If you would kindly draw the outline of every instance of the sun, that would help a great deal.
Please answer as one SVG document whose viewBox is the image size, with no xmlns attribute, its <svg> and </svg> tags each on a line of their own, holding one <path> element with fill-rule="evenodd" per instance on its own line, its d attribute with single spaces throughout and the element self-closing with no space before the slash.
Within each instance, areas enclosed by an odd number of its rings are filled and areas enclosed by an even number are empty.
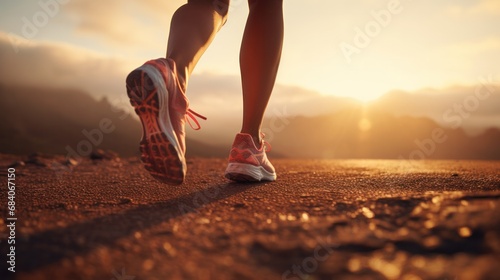
<svg viewBox="0 0 500 280">
<path fill-rule="evenodd" d="M 361 118 L 358 123 L 358 127 L 361 132 L 365 132 L 369 131 L 372 127 L 372 123 L 371 122 L 368 118 L 364 117 L 365 118 Z"/>
</svg>

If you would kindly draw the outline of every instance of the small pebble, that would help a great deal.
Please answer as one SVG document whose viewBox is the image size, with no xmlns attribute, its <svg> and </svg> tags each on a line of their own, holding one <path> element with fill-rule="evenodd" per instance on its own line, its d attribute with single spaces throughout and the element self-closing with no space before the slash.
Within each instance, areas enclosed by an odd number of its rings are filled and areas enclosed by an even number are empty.
<svg viewBox="0 0 500 280">
<path fill-rule="evenodd" d="M 370 219 L 374 218 L 375 214 L 368 208 L 366 207 L 364 207 L 361 209 L 363 214 L 366 218 Z"/>
<path fill-rule="evenodd" d="M 472 234 L 472 232 L 470 228 L 466 227 L 461 227 L 458 231 L 460 236 L 464 238 L 470 237 Z"/>
<path fill-rule="evenodd" d="M 210 220 L 206 218 L 201 218 L 196 221 L 198 224 L 210 224 Z"/>
<path fill-rule="evenodd" d="M 306 222 L 310 221 L 309 220 L 309 216 L 308 213 L 304 213 L 306 212 L 302 213 L 301 217 L 301 221 Z"/>
</svg>

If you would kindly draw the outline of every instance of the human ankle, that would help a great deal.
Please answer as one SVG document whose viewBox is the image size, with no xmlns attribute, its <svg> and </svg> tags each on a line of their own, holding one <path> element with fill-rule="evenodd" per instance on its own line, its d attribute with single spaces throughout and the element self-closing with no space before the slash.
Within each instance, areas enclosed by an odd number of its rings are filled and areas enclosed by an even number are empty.
<svg viewBox="0 0 500 280">
<path fill-rule="evenodd" d="M 179 84 L 180 87 L 183 92 L 186 92 L 187 86 L 187 77 L 186 70 L 184 69 L 177 69 L 177 77 Z"/>
<path fill-rule="evenodd" d="M 179 86 L 181 90 L 185 93 L 187 88 L 188 81 L 187 77 L 188 77 L 187 67 L 184 67 L 178 64 L 176 60 L 170 57 L 166 58 L 172 61 L 173 61 L 174 69 L 171 70 L 173 70 Z"/>
<path fill-rule="evenodd" d="M 260 137 L 256 136 L 252 136 L 252 138 L 257 148 L 260 148 L 262 144 L 262 139 Z"/>
</svg>

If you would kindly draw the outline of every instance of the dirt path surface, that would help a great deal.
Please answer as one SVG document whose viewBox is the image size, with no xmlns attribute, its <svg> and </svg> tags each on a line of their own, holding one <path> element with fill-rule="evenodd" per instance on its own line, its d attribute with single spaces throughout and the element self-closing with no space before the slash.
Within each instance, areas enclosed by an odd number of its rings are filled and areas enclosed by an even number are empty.
<svg viewBox="0 0 500 280">
<path fill-rule="evenodd" d="M 1 206 L 1 279 L 104 279 L 108 280 L 173 279 L 489 279 L 500 279 L 500 162 L 434 161 L 411 163 L 400 161 L 315 161 L 274 160 L 278 174 L 278 182 L 258 184 L 231 184 L 222 176 L 225 166 L 225 159 L 189 159 L 187 183 L 176 187 L 163 185 L 152 180 L 136 158 L 122 159 L 118 158 L 63 162 L 63 158 L 36 156 L 24 163 L 25 158 L 2 155 L 0 161 L 2 178 Z M 16 169 L 15 210 L 15 273 L 9 272 L 5 261 L 11 245 L 7 244 L 9 234 L 7 178 L 8 166 L 14 163 Z"/>
</svg>

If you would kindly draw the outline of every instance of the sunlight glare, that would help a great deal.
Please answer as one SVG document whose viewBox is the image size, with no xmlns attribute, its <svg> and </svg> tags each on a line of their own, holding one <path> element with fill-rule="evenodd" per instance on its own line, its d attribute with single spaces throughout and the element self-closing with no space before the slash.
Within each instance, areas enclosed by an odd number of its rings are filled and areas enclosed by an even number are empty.
<svg viewBox="0 0 500 280">
<path fill-rule="evenodd" d="M 358 123 L 358 127 L 361 132 L 366 132 L 370 130 L 372 126 L 371 121 L 366 118 L 362 118 Z"/>
</svg>

